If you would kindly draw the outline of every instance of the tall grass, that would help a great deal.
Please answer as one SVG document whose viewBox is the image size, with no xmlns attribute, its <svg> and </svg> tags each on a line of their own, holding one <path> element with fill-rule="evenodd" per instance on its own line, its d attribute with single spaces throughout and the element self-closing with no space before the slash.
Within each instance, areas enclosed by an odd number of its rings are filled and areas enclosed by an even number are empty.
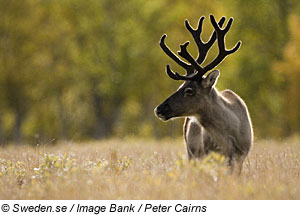
<svg viewBox="0 0 300 215">
<path fill-rule="evenodd" d="M 256 142 L 249 156 L 244 163 L 241 177 L 228 176 L 224 162 L 224 158 L 217 154 L 212 154 L 201 162 L 194 162 L 188 165 L 185 158 L 185 149 L 181 140 L 165 140 L 161 141 L 147 140 L 109 140 L 108 141 L 77 143 L 62 143 L 52 146 L 8 146 L 0 149 L 0 199 L 300 199 L 300 145 L 298 140 L 278 142 L 270 141 L 260 141 Z"/>
</svg>

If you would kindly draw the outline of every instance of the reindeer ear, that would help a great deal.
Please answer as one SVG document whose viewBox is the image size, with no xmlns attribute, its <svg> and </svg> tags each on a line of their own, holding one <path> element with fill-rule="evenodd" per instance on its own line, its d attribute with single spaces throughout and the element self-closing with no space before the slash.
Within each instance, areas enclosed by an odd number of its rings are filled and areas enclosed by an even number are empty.
<svg viewBox="0 0 300 215">
<path fill-rule="evenodd" d="M 220 74 L 219 70 L 215 70 L 211 72 L 201 81 L 203 82 L 201 82 L 204 88 L 212 88 L 214 85 L 215 87 L 215 85 Z"/>
</svg>

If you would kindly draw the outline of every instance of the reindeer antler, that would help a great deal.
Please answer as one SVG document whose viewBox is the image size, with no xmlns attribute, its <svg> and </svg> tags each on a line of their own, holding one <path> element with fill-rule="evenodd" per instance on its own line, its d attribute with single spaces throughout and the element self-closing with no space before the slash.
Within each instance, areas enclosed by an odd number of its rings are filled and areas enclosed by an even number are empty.
<svg viewBox="0 0 300 215">
<path fill-rule="evenodd" d="M 205 44 L 201 39 L 202 28 L 203 22 L 205 17 L 203 15 L 199 20 L 197 29 L 193 29 L 190 25 L 188 21 L 189 20 L 185 20 L 185 25 L 187 29 L 192 35 L 195 41 L 198 48 L 198 56 L 196 60 L 191 56 L 187 50 L 187 46 L 189 45 L 189 41 L 181 45 L 180 46 L 180 51 L 177 53 L 184 59 L 191 64 L 189 64 L 183 61 L 177 56 L 166 46 L 165 42 L 166 34 L 163 35 L 160 41 L 160 45 L 164 52 L 171 58 L 179 65 L 184 68 L 187 72 L 186 76 L 181 75 L 176 72 L 174 73 L 167 64 L 166 71 L 170 78 L 177 80 L 188 80 L 201 79 L 204 74 L 215 67 L 219 64 L 225 59 L 227 55 L 231 54 L 238 50 L 241 44 L 241 41 L 238 42 L 233 49 L 229 50 L 225 50 L 225 35 L 229 30 L 233 22 L 233 18 L 230 18 L 225 28 L 221 29 L 225 21 L 225 17 L 222 17 L 217 25 L 214 15 L 210 15 L 210 19 L 212 24 L 215 29 L 210 38 Z M 204 67 L 201 66 L 201 64 L 205 59 L 209 50 L 216 40 L 218 40 L 218 44 L 219 52 L 217 56 L 211 63 Z"/>
<path fill-rule="evenodd" d="M 208 42 L 206 43 L 204 43 L 201 39 L 202 28 L 203 22 L 205 18 L 203 15 L 199 20 L 198 26 L 196 30 L 193 29 L 190 25 L 187 19 L 185 21 L 185 25 L 187 29 L 192 35 L 197 45 L 199 54 L 198 55 L 197 60 L 196 60 L 198 64 L 200 64 L 205 60 L 207 53 L 212 45 L 213 45 L 216 39 L 216 32 L 214 31 L 211 36 Z M 221 28 L 222 27 L 225 21 L 225 17 L 222 17 L 219 22 L 218 24 Z"/>
</svg>

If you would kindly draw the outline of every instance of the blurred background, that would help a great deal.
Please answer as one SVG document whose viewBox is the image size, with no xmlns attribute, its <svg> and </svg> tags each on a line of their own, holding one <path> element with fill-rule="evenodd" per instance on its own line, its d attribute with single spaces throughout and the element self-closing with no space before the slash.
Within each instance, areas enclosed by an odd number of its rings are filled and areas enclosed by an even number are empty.
<svg viewBox="0 0 300 215">
<path fill-rule="evenodd" d="M 189 50 L 195 57 L 197 52 L 191 36 L 184 26 L 184 19 L 188 19 L 195 28 L 199 18 L 205 14 L 203 37 L 206 41 L 213 30 L 208 15 L 213 13 L 219 21 L 221 16 L 234 17 L 235 20 L 226 38 L 227 49 L 231 48 L 238 40 L 242 40 L 243 44 L 239 51 L 228 57 L 218 68 L 222 73 L 216 88 L 220 90 L 228 88 L 239 94 L 247 103 L 252 120 L 256 138 L 282 138 L 299 134 L 300 124 L 300 0 L 197 0 L 189 1 L 167 0 L 45 0 L 0 0 L 0 144 L 28 142 L 32 144 L 54 140 L 88 140 L 93 139 L 134 137 L 153 138 L 176 137 L 182 136 L 182 119 L 163 123 L 154 116 L 153 109 L 175 90 L 182 83 L 170 79 L 165 73 L 165 65 L 169 63 L 176 72 L 185 72 L 160 50 L 158 43 L 164 32 L 168 34 L 166 42 L 173 51 L 177 51 L 181 43 L 190 40 Z M 215 45 L 207 58 L 206 64 L 218 54 Z"/>
</svg>

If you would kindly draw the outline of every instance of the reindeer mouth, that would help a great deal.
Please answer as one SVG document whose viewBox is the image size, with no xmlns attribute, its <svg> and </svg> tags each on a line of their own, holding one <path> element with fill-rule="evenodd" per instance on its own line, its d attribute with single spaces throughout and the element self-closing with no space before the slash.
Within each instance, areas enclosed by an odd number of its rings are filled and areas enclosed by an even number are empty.
<svg viewBox="0 0 300 215">
<path fill-rule="evenodd" d="M 172 117 L 168 117 L 161 114 L 156 114 L 157 117 L 163 121 L 166 121 L 170 119 Z"/>
</svg>

